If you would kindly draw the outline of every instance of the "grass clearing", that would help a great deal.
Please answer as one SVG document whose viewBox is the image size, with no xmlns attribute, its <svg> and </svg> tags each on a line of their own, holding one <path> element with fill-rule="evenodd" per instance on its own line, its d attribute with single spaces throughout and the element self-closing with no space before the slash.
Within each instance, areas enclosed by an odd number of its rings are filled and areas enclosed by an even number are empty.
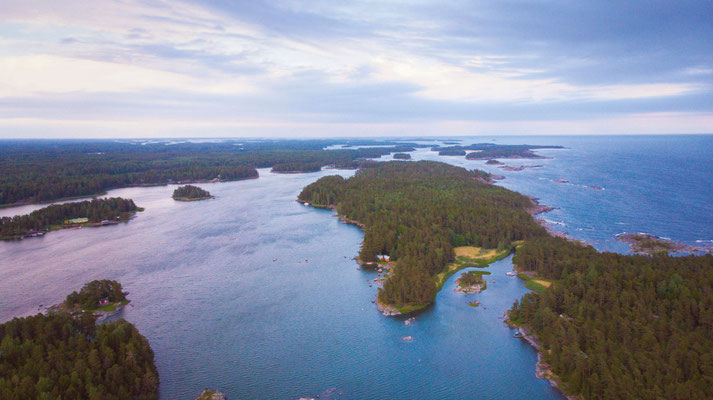
<svg viewBox="0 0 713 400">
<path fill-rule="evenodd" d="M 456 260 L 446 266 L 442 272 L 434 276 L 434 280 L 438 291 L 440 290 L 448 279 L 459 270 L 470 267 L 485 268 L 491 263 L 507 257 L 510 253 L 509 249 L 498 252 L 496 249 L 485 249 L 473 246 L 463 246 L 454 248 L 456 256 Z"/>
<path fill-rule="evenodd" d="M 526 281 L 525 285 L 527 289 L 532 290 L 538 293 L 541 293 L 549 287 L 555 282 L 553 281 L 540 278 L 534 278 L 522 273 L 517 276 Z"/>
</svg>

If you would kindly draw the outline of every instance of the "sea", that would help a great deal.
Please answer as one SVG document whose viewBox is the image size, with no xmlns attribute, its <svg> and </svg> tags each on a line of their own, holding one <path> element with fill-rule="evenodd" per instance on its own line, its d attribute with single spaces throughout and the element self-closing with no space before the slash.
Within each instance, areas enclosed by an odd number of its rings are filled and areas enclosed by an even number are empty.
<svg viewBox="0 0 713 400">
<path fill-rule="evenodd" d="M 199 184 L 217 198 L 198 202 L 176 202 L 169 197 L 176 186 L 116 189 L 107 195 L 132 198 L 144 210 L 127 224 L 51 232 L 43 237 L 0 242 L 0 322 L 42 311 L 92 279 L 116 279 L 122 283 L 132 302 L 115 317 L 130 320 L 151 343 L 160 373 L 160 399 L 193 399 L 205 388 L 216 388 L 232 399 L 390 399 L 563 399 L 562 395 L 545 380 L 535 377 L 536 352 L 502 322 L 503 312 L 528 291 L 521 280 L 506 275 L 512 268 L 511 256 L 489 266 L 488 288 L 480 294 L 466 295 L 454 292 L 456 273 L 439 293 L 433 306 L 415 315 L 415 321 L 382 316 L 371 302 L 377 294 L 376 271 L 360 268 L 354 260 L 364 235 L 358 228 L 340 223 L 332 211 L 311 208 L 295 201 L 302 187 L 326 175 L 352 176 L 355 171 L 326 169 L 315 173 L 283 175 L 261 168 L 259 180 Z M 440 144 L 444 142 L 557 145 L 565 148 L 535 150 L 543 159 L 500 160 L 510 166 L 532 166 L 516 172 L 461 157 L 443 157 L 425 147 L 411 153 L 414 160 L 435 160 L 505 176 L 496 184 L 535 197 L 555 210 L 540 215 L 551 227 L 575 239 L 586 241 L 601 251 L 630 252 L 615 236 L 621 233 L 643 232 L 696 246 L 713 246 L 713 135 L 671 136 L 508 136 L 440 138 L 423 144 Z M 43 206 L 34 205 L 0 209 L 0 216 L 24 214 Z M 482 302 L 480 307 L 468 306 L 474 300 Z"/>
</svg>

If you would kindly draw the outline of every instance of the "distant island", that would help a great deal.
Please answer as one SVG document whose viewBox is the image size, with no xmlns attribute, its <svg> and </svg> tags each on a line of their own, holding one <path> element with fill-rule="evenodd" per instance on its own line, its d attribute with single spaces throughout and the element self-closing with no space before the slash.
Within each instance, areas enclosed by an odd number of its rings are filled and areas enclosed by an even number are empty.
<svg viewBox="0 0 713 400">
<path fill-rule="evenodd" d="M 117 224 L 121 222 L 127 222 L 131 216 L 143 209 L 136 206 L 133 200 L 120 198 L 95 199 L 89 201 L 73 202 L 53 205 L 34 211 L 29 214 L 12 217 L 0 217 L 0 239 L 9 240 L 40 236 L 54 230 L 87 226 L 99 226 Z"/>
<path fill-rule="evenodd" d="M 411 160 L 411 155 L 407 153 L 396 153 L 393 155 L 393 159 L 398 160 Z"/>
<path fill-rule="evenodd" d="M 276 164 L 273 166 L 271 171 L 275 173 L 299 173 L 316 172 L 320 171 L 323 165 L 319 162 L 291 162 L 289 163 L 284 163 Z"/>
<path fill-rule="evenodd" d="M 505 164 L 501 162 L 496 159 L 488 159 L 486 163 L 484 164 L 489 165 L 502 165 Z"/>
<path fill-rule="evenodd" d="M 184 201 L 195 201 L 215 198 L 207 191 L 199 187 L 190 185 L 184 185 L 186 186 L 181 186 L 175 189 L 172 196 L 173 200 Z"/>
<path fill-rule="evenodd" d="M 560 146 L 521 145 L 504 145 L 489 143 L 478 143 L 465 146 L 450 146 L 446 147 L 434 146 L 430 150 L 439 152 L 439 155 L 449 155 L 453 156 L 460 155 L 465 155 L 467 160 L 488 160 L 500 158 L 505 158 L 510 159 L 521 158 L 532 159 L 545 158 L 534 153 L 533 150 L 540 149 L 555 149 L 564 148 Z"/>
<path fill-rule="evenodd" d="M 465 150 L 457 149 L 446 149 L 438 151 L 439 156 L 463 156 L 467 155 Z"/>
<path fill-rule="evenodd" d="M 103 301 L 127 301 L 117 281 L 90 281 L 79 293 L 75 292 L 68 296 L 64 303 L 75 312 L 66 311 L 63 307 L 50 310 L 47 315 L 40 314 L 24 318 L 16 318 L 0 326 L 0 397 L 7 399 L 134 399 L 154 400 L 158 398 L 158 372 L 154 363 L 154 354 L 147 339 L 130 323 L 123 319 L 97 324 L 97 318 L 89 308 L 100 307 Z"/>
</svg>

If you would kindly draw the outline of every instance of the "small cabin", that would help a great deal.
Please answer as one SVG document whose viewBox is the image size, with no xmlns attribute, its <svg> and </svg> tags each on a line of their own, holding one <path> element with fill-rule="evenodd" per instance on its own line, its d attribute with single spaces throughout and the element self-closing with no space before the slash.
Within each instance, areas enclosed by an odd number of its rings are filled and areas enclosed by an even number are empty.
<svg viewBox="0 0 713 400">
<path fill-rule="evenodd" d="M 109 299 L 106 297 L 103 298 L 99 300 L 99 305 L 101 306 L 108 305 L 109 303 Z"/>
<path fill-rule="evenodd" d="M 380 261 L 389 262 L 390 260 L 390 256 L 388 255 L 380 254 L 376 256 L 377 260 Z"/>
</svg>

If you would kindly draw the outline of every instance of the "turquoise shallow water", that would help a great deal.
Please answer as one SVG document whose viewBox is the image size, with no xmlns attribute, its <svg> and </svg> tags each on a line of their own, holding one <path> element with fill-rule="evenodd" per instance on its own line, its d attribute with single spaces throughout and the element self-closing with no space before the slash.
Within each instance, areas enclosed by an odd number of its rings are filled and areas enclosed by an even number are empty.
<svg viewBox="0 0 713 400">
<path fill-rule="evenodd" d="M 454 275 L 439 294 L 435 305 L 419 315 L 414 325 L 405 325 L 402 319 L 382 317 L 371 303 L 377 290 L 366 283 L 375 273 L 358 269 L 352 258 L 357 253 L 363 234 L 357 228 L 339 223 L 331 211 L 308 208 L 294 201 L 301 188 L 322 176 L 337 173 L 348 177 L 354 172 L 330 170 L 312 174 L 278 175 L 263 169 L 259 180 L 201 185 L 216 196 L 215 200 L 184 203 L 171 200 L 172 187 L 114 189 L 109 195 L 132 198 L 147 210 L 126 225 L 53 232 L 42 238 L 0 243 L 0 321 L 36 312 L 39 304 L 54 304 L 90 279 L 119 279 L 129 292 L 133 305 L 121 313 L 151 341 L 161 375 L 161 399 L 190 399 L 206 387 L 217 387 L 234 399 L 293 399 L 320 394 L 322 398 L 373 399 L 442 398 L 512 398 L 557 399 L 561 397 L 547 382 L 534 378 L 535 352 L 500 321 L 503 312 L 526 291 L 521 281 L 504 275 L 512 266 L 509 258 L 492 265 L 487 291 L 469 297 L 453 292 Z M 701 137 L 613 138 L 601 141 L 590 138 L 507 138 L 512 143 L 563 144 L 569 149 L 540 151 L 552 159 L 507 161 L 510 165 L 543 164 L 541 168 L 510 172 L 491 168 L 480 161 L 440 157 L 425 149 L 415 153 L 415 159 L 437 159 L 472 168 L 481 167 L 507 176 L 500 185 L 535 196 L 558 209 L 544 216 L 577 238 L 588 240 L 603 250 L 627 251 L 612 235 L 624 231 L 645 231 L 694 244 L 699 240 L 713 240 L 710 187 L 711 136 Z M 37 206 L 0 210 L 1 215 L 28 212 Z M 485 307 L 471 308 L 467 302 L 478 298 Z M 402 337 L 414 336 L 414 342 L 403 342 Z M 556 183 L 557 178 L 569 180 L 569 184 Z M 584 185 L 605 187 L 601 192 Z M 490 141 L 488 137 L 469 141 Z"/>
</svg>

